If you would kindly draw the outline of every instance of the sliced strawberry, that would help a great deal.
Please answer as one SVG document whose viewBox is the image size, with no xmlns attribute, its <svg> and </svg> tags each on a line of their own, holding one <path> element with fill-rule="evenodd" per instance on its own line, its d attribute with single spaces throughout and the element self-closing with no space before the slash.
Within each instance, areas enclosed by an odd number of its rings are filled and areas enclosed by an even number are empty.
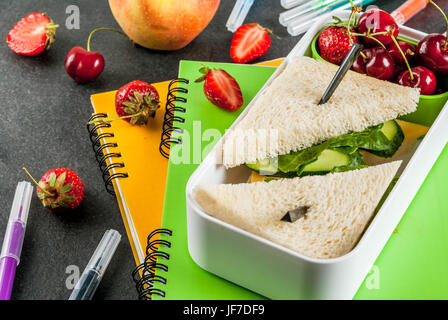
<svg viewBox="0 0 448 320">
<path fill-rule="evenodd" d="M 210 102 L 219 107 L 228 111 L 234 111 L 240 108 L 243 103 L 242 93 L 239 85 L 233 77 L 225 71 L 221 69 L 211 69 L 205 66 L 199 70 L 203 75 L 195 82 L 201 82 L 205 80 L 204 87 L 203 87 L 205 95 Z"/>
<path fill-rule="evenodd" d="M 264 28 L 258 24 L 247 24 L 239 27 L 235 32 L 232 39 L 230 51 L 231 58 L 237 63 L 246 63 L 262 56 L 267 52 L 271 44 L 271 40 L 269 35 L 272 35 L 272 31 Z"/>
<path fill-rule="evenodd" d="M 7 44 L 13 51 L 19 54 L 29 56 L 34 56 L 39 54 L 48 49 L 55 40 L 55 35 L 57 26 L 53 22 L 46 14 L 38 12 L 34 12 L 21 19 L 9 32 L 7 36 Z"/>
</svg>

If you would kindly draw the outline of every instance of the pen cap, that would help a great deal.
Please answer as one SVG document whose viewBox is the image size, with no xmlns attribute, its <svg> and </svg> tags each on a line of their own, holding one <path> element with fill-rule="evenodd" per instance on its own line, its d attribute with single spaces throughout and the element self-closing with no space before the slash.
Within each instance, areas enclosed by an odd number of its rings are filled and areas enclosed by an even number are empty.
<svg viewBox="0 0 448 320">
<path fill-rule="evenodd" d="M 226 23 L 226 26 L 229 31 L 234 32 L 242 25 L 250 9 L 254 2 L 254 0 L 237 0 L 233 9 Z"/>
<path fill-rule="evenodd" d="M 17 185 L 13 202 L 8 222 L 1 253 L 0 258 L 5 257 L 10 257 L 14 258 L 19 262 L 21 252 L 22 248 L 26 224 L 27 222 L 31 199 L 32 199 L 33 187 L 29 182 L 22 181 Z"/>
<path fill-rule="evenodd" d="M 405 2 L 399 7 L 391 13 L 391 16 L 395 19 L 398 24 L 402 24 L 404 23 L 411 18 L 416 14 L 425 8 L 428 3 L 428 0 L 409 0 Z"/>
<path fill-rule="evenodd" d="M 86 267 L 86 270 L 90 269 L 94 270 L 102 277 L 110 262 L 121 239 L 120 233 L 115 230 L 111 229 L 106 231 L 104 235 L 94 253 Z"/>
</svg>

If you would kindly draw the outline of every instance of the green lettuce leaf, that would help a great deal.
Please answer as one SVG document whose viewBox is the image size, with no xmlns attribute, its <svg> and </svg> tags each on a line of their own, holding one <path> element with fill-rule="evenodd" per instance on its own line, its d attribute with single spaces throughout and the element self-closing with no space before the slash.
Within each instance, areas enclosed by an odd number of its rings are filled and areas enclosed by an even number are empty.
<svg viewBox="0 0 448 320">
<path fill-rule="evenodd" d="M 404 135 L 399 125 L 392 119 L 397 131 L 390 141 L 381 130 L 384 124 L 377 125 L 360 132 L 354 132 L 336 137 L 319 144 L 310 147 L 306 149 L 279 156 L 276 160 L 263 160 L 271 162 L 273 168 L 277 168 L 277 172 L 272 172 L 273 175 L 279 177 L 291 177 L 300 176 L 308 174 L 325 174 L 329 172 L 303 172 L 303 169 L 309 164 L 317 160 L 319 156 L 324 150 L 329 149 L 336 150 L 349 156 L 349 164 L 347 165 L 333 168 L 330 172 L 340 172 L 367 167 L 364 162 L 363 158 L 357 149 L 363 149 L 382 157 L 390 157 L 395 153 L 402 143 L 404 139 Z M 252 169 L 255 167 L 248 166 Z"/>
<path fill-rule="evenodd" d="M 344 146 L 350 146 L 365 150 L 382 157 L 391 157 L 401 145 L 404 139 L 404 135 L 399 125 L 394 121 L 397 131 L 392 140 L 389 140 L 381 130 L 384 124 L 379 124 L 381 125 L 371 127 L 363 131 L 350 133 L 331 139 L 329 144 L 333 147 Z"/>
</svg>

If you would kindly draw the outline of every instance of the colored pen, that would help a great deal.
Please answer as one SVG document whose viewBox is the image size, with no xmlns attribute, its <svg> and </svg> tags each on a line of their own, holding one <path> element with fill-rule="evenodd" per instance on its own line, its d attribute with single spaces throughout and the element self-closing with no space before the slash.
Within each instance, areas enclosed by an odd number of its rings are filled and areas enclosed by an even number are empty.
<svg viewBox="0 0 448 320">
<path fill-rule="evenodd" d="M 68 300 L 91 300 L 93 297 L 112 258 L 121 239 L 120 233 L 115 230 L 111 229 L 106 231 L 94 253 L 82 274 L 79 280 L 71 294 Z"/>
<path fill-rule="evenodd" d="M 8 222 L 1 253 L 0 256 L 0 300 L 10 300 L 14 280 L 17 266 L 19 264 L 26 226 L 33 190 L 33 186 L 28 182 L 21 181 L 17 185 L 13 202 Z"/>
<path fill-rule="evenodd" d="M 254 2 L 254 0 L 237 0 L 233 9 L 230 15 L 226 24 L 227 29 L 232 32 L 234 32 L 241 26 L 245 19 L 250 9 Z"/>
<path fill-rule="evenodd" d="M 297 18 L 289 23 L 287 27 L 287 30 L 290 35 L 296 36 L 301 34 L 308 30 L 320 17 L 322 15 L 328 12 L 336 10 L 346 10 L 351 8 L 350 2 L 343 0 L 339 0 L 339 1 L 329 6 L 325 7 L 313 12 L 301 17 Z M 374 1 L 372 0 L 354 0 L 353 2 L 355 6 L 364 6 Z"/>
<path fill-rule="evenodd" d="M 312 0 L 305 3 L 290 10 L 284 12 L 279 15 L 279 23 L 286 27 L 289 23 L 291 21 L 310 12 L 315 11 L 319 9 L 328 6 L 340 1 L 338 0 Z"/>
<path fill-rule="evenodd" d="M 391 13 L 392 17 L 394 17 L 394 18 L 398 24 L 403 24 L 419 12 L 425 8 L 428 3 L 428 0 L 409 0 L 405 2 L 399 7 Z"/>
</svg>

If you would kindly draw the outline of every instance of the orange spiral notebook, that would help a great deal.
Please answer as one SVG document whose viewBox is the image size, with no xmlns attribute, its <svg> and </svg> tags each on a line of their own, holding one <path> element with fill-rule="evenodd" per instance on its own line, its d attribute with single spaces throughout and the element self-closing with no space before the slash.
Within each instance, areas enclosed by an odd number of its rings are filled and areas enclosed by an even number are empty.
<svg viewBox="0 0 448 320">
<path fill-rule="evenodd" d="M 147 126 L 132 126 L 126 121 L 113 121 L 107 126 L 101 124 L 90 126 L 91 139 L 94 144 L 94 149 L 106 182 L 106 186 L 110 191 L 114 190 L 130 242 L 136 263 L 139 264 L 143 262 L 145 256 L 146 238 L 152 230 L 160 227 L 165 189 L 168 160 L 160 154 L 159 149 L 169 81 L 153 84 L 159 93 L 161 106 L 154 119 L 150 119 Z M 91 100 L 95 114 L 91 117 L 116 117 L 115 104 L 115 91 L 92 95 Z M 107 166 L 111 166 L 109 170 L 106 170 Z"/>
</svg>

